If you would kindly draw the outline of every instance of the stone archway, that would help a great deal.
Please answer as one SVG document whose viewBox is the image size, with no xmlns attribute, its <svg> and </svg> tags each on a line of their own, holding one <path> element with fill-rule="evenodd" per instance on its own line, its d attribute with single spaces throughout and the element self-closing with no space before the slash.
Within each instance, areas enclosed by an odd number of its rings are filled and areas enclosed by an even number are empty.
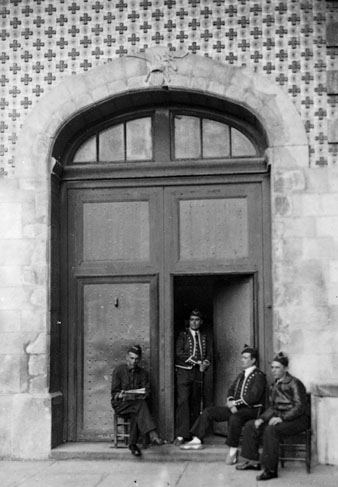
<svg viewBox="0 0 338 487">
<path fill-rule="evenodd" d="M 248 68 L 225 65 L 207 58 L 196 55 L 188 55 L 176 59 L 173 68 L 166 68 L 170 73 L 170 77 L 166 76 L 164 85 L 161 73 L 158 85 L 170 90 L 172 88 L 198 92 L 223 98 L 243 107 L 255 115 L 265 129 L 269 143 L 269 157 L 276 162 L 277 166 L 287 164 L 302 167 L 308 165 L 308 143 L 303 123 L 295 107 L 288 96 L 276 85 L 272 84 L 269 80 L 255 73 Z M 74 116 L 111 97 L 149 88 L 152 75 L 165 71 L 149 67 L 149 63 L 145 58 L 131 57 L 122 57 L 84 74 L 67 78 L 44 97 L 26 120 L 17 144 L 16 161 L 21 178 L 31 178 L 33 173 L 37 180 L 45 179 L 50 173 L 53 162 L 50 158 L 52 146 L 63 124 Z M 292 153 L 297 155 L 297 162 L 292 163 L 294 159 Z"/>
<path fill-rule="evenodd" d="M 62 127 L 72 118 L 112 97 L 145 90 L 154 85 L 167 90 L 176 89 L 195 92 L 218 97 L 243 107 L 254 115 L 265 129 L 269 147 L 267 155 L 272 168 L 272 212 L 274 216 L 272 236 L 272 257 L 274 264 L 279 258 L 278 228 L 287 208 L 287 200 L 274 184 L 283 170 L 299 172 L 308 165 L 308 148 L 306 134 L 300 117 L 291 101 L 281 89 L 264 78 L 248 69 L 225 65 L 197 55 L 189 55 L 174 59 L 173 64 L 151 63 L 146 59 L 139 57 L 130 57 L 120 58 L 85 74 L 67 78 L 47 95 L 31 113 L 24 125 L 18 141 L 16 157 L 19 178 L 23 187 L 33 192 L 39 187 L 40 202 L 44 202 L 36 213 L 36 219 L 43 222 L 44 232 L 36 238 L 36 242 L 46 257 L 46 281 L 39 284 L 39 291 L 45 296 L 46 336 L 50 333 L 49 310 L 49 301 L 50 289 L 48 277 L 50 273 L 50 258 L 49 254 L 50 240 L 50 183 L 49 178 L 55 163 L 51 155 L 53 146 Z M 41 401 L 46 400 L 51 404 L 51 399 L 46 389 L 44 399 L 39 395 Z M 274 275 L 274 285 L 278 284 L 278 275 Z M 48 411 L 51 418 L 51 405 Z"/>
</svg>

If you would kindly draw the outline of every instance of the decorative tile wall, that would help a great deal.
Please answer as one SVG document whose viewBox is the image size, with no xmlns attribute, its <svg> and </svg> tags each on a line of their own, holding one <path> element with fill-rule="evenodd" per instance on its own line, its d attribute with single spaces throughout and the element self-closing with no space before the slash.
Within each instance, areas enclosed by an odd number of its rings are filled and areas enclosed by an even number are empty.
<svg viewBox="0 0 338 487">
<path fill-rule="evenodd" d="M 248 66 L 277 83 L 289 94 L 303 119 L 310 141 L 310 164 L 319 166 L 335 164 L 338 152 L 338 143 L 328 143 L 328 117 L 338 117 L 338 96 L 327 95 L 327 69 L 337 69 L 338 47 L 326 47 L 326 24 L 338 18 L 338 2 L 319 0 L 110 0 L 0 0 L 0 175 L 15 176 L 15 147 L 21 127 L 31 109 L 38 103 L 39 99 L 67 76 L 81 73 L 132 51 L 156 45 L 167 45 L 174 50 L 207 56 L 224 63 Z"/>
</svg>

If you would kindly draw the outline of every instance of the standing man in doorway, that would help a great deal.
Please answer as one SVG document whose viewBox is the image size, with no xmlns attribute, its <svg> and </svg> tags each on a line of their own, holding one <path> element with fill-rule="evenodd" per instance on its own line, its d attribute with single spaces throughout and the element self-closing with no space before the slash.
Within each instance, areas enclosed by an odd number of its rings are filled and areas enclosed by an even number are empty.
<svg viewBox="0 0 338 487">
<path fill-rule="evenodd" d="M 266 386 L 266 378 L 264 373 L 257 367 L 258 351 L 249 345 L 245 345 L 241 354 L 241 360 L 243 372 L 239 374 L 228 390 L 226 405 L 206 408 L 193 426 L 191 432 L 193 439 L 188 443 L 179 448 L 186 450 L 195 450 L 203 448 L 202 442 L 207 433 L 212 421 L 221 422 L 228 421 L 228 433 L 226 444 L 230 447 L 226 462 L 227 465 L 233 465 L 237 463 L 238 449 L 240 437 L 243 425 L 249 420 L 257 417 L 259 412 L 264 405 Z"/>
<path fill-rule="evenodd" d="M 204 374 L 210 366 L 210 348 L 206 334 L 199 330 L 203 323 L 201 312 L 196 309 L 190 313 L 188 329 L 179 334 L 176 344 L 176 355 L 175 359 L 177 404 L 176 415 L 176 438 L 174 442 L 175 446 L 179 446 L 183 444 L 185 440 L 190 439 L 190 428 L 197 418 L 201 411 L 201 404 L 203 401 L 203 392 Z"/>
<path fill-rule="evenodd" d="M 141 451 L 137 445 L 137 441 L 140 434 L 144 435 L 148 434 L 152 445 L 162 445 L 163 441 L 157 434 L 155 423 L 150 413 L 146 399 L 150 396 L 150 385 L 148 372 L 143 368 L 139 367 L 139 363 L 142 355 L 142 351 L 140 345 L 134 345 L 128 349 L 126 356 L 126 363 L 119 365 L 113 370 L 111 388 L 111 405 L 117 415 L 130 417 L 130 430 L 129 449 L 134 456 L 141 456 Z"/>
</svg>

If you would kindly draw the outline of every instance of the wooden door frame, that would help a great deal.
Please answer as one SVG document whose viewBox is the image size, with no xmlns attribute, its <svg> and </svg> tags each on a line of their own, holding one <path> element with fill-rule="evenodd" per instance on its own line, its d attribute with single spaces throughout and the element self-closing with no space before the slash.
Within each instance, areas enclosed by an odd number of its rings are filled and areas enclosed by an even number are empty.
<svg viewBox="0 0 338 487">
<path fill-rule="evenodd" d="M 238 272 L 248 274 L 255 273 L 256 269 L 239 269 L 228 267 L 219 271 L 207 269 L 203 271 L 194 272 L 190 269 L 182 269 L 173 273 L 166 269 L 160 273 L 158 304 L 158 350 L 157 354 L 160 358 L 157 362 L 159 366 L 158 387 L 158 395 L 157 400 L 158 404 L 170 404 L 167 408 L 158 407 L 158 419 L 162 435 L 172 440 L 174 433 L 174 354 L 173 331 L 174 327 L 173 316 L 173 285 L 174 277 L 180 275 L 201 275 L 222 274 Z M 265 220 L 269 214 L 269 205 L 265 205 L 269 200 L 269 195 L 265 193 L 267 188 L 269 194 L 269 177 L 267 173 L 263 175 L 256 175 L 220 178 L 213 176 L 207 181 L 213 185 L 217 183 L 223 186 L 234 183 L 243 184 L 250 182 L 261 182 L 262 192 L 262 218 L 265 223 L 264 252 L 266 262 L 263 266 L 264 276 L 263 304 L 259 305 L 261 309 L 257 310 L 265 324 L 264 333 L 264 341 L 265 345 L 261 362 L 263 369 L 266 365 L 266 359 L 272 344 L 271 314 L 271 269 L 269 257 L 270 242 L 269 237 L 270 221 Z M 65 398 L 65 420 L 64 442 L 76 436 L 70 423 L 74 424 L 69 415 L 69 410 L 73 410 L 69 405 L 70 396 L 72 392 L 74 384 L 69 383 L 69 365 L 72 357 L 63 357 L 64 363 L 64 371 L 68 371 L 68 377 L 63 377 L 64 391 L 68 391 Z M 170 180 L 171 185 L 163 178 L 159 178 L 156 182 L 145 179 L 139 180 L 132 180 L 131 188 L 143 187 L 155 187 L 177 188 L 182 185 L 181 180 Z M 121 182 L 125 187 L 125 182 L 117 181 L 108 183 L 100 181 L 99 186 L 105 187 L 109 186 L 113 189 L 121 189 Z M 204 185 L 205 179 L 198 176 L 191 176 L 189 185 Z M 81 188 L 88 187 L 88 181 L 77 183 L 68 183 L 69 188 L 79 187 Z M 68 350 L 69 337 L 63 333 L 63 349 Z M 61 286 L 64 290 L 63 303 L 67 301 L 67 286 Z M 166 240 L 165 245 L 165 252 L 172 243 Z M 63 317 L 62 321 L 67 323 L 68 317 Z M 93 182 L 89 186 L 97 185 L 99 182 Z M 65 246 L 65 233 L 62 239 Z"/>
</svg>

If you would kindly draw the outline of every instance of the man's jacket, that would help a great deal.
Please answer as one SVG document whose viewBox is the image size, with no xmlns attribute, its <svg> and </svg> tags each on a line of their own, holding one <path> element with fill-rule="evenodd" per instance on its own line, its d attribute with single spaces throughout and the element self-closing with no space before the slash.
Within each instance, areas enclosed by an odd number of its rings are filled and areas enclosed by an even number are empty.
<svg viewBox="0 0 338 487">
<path fill-rule="evenodd" d="M 112 374 L 111 391 L 111 403 L 113 408 L 121 402 L 122 400 L 118 398 L 120 392 L 123 391 L 142 388 L 145 388 L 146 392 L 146 397 L 150 396 L 150 386 L 149 373 L 145 369 L 141 367 L 137 367 L 133 370 L 130 370 L 126 364 L 120 364 L 114 369 Z"/>
<path fill-rule="evenodd" d="M 291 421 L 303 415 L 308 414 L 307 407 L 307 399 L 305 387 L 301 381 L 287 372 L 280 380 L 275 381 L 273 385 L 270 387 L 269 400 L 270 407 L 260 416 L 265 422 L 274 417 L 279 417 L 284 421 Z"/>
<path fill-rule="evenodd" d="M 230 387 L 228 391 L 227 399 L 233 400 L 237 408 L 245 406 L 250 407 L 263 407 L 265 402 L 266 386 L 266 376 L 260 369 L 255 368 L 245 379 L 244 372 L 241 372 Z"/>
<path fill-rule="evenodd" d="M 176 350 L 175 365 L 180 368 L 191 369 L 194 365 L 194 360 L 196 360 L 196 357 L 194 357 L 194 339 L 192 335 L 189 330 L 187 330 L 180 333 L 177 339 L 176 344 Z M 199 332 L 200 336 L 201 350 L 202 355 L 201 360 L 211 360 L 208 340 L 206 334 L 202 332 Z"/>
</svg>

